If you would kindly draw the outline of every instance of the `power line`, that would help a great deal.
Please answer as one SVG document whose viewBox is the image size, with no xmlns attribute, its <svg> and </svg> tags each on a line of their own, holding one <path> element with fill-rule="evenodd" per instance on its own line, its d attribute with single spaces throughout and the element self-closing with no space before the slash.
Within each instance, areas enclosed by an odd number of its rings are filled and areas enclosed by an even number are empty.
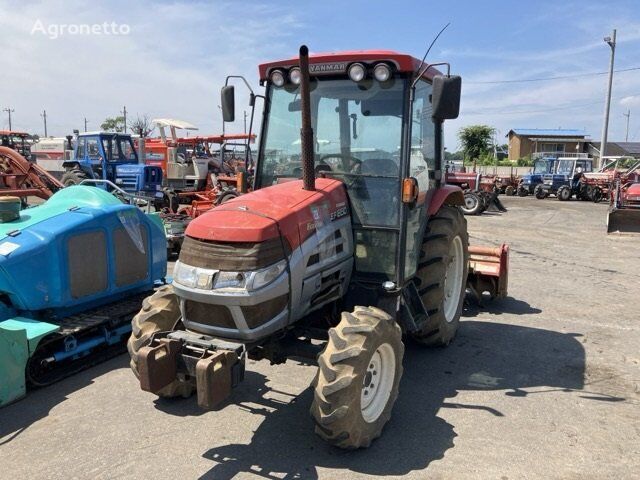
<svg viewBox="0 0 640 480">
<path fill-rule="evenodd" d="M 530 82 L 549 81 L 553 80 L 575 78 L 592 76 L 607 75 L 608 71 L 602 72 L 593 72 L 580 74 L 564 75 L 548 77 L 543 77 L 526 79 L 508 80 L 486 81 L 466 81 L 467 84 L 498 84 L 519 83 Z M 640 70 L 640 67 L 631 67 L 624 69 L 614 70 L 615 73 L 626 72 L 631 71 Z"/>
<path fill-rule="evenodd" d="M 557 107 L 533 110 L 527 110 L 493 111 L 484 110 L 482 111 L 463 111 L 464 114 L 480 115 L 481 114 L 492 115 L 497 114 L 504 115 L 515 114 L 538 113 L 544 113 L 552 111 L 557 111 L 578 108 L 595 105 L 603 104 L 604 100 L 600 101 L 596 101 L 587 103 L 579 104 L 568 104 Z M 612 97 L 615 99 L 619 99 L 624 97 L 620 96 L 618 97 Z M 633 94 L 631 95 L 625 95 L 628 96 L 636 96 L 640 94 Z"/>
</svg>

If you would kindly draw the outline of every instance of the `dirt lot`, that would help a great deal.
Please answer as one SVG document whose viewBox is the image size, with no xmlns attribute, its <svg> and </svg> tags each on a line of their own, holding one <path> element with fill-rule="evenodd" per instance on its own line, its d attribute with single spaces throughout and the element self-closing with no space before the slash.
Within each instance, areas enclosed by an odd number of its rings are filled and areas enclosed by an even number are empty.
<svg viewBox="0 0 640 480">
<path fill-rule="evenodd" d="M 48 388 L 32 392 L 24 401 L 0 410 L 0 478 L 147 478 L 191 479 L 271 478 L 288 479 L 397 477 L 422 478 L 638 478 L 640 463 L 640 328 L 637 303 L 640 274 L 638 239 L 605 236 L 606 206 L 579 202 L 509 198 L 503 200 L 510 212 L 468 219 L 472 243 L 497 245 L 501 240 L 511 243 L 510 297 L 483 311 L 468 308 L 456 341 L 447 349 L 425 350 L 411 345 L 407 350 L 399 400 L 382 438 L 366 451 L 344 452 L 327 446 L 315 436 L 308 410 L 312 396 L 308 387 L 315 369 L 291 363 L 271 368 L 266 362 L 250 364 L 245 382 L 235 391 L 230 403 L 218 412 L 201 412 L 193 399 L 166 402 L 140 391 L 123 355 Z"/>
</svg>

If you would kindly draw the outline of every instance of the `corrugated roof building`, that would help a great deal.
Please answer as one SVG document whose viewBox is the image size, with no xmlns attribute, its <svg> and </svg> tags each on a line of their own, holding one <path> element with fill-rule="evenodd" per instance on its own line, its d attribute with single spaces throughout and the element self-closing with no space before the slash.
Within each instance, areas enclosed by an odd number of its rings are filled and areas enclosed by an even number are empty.
<svg viewBox="0 0 640 480">
<path fill-rule="evenodd" d="M 511 130 L 507 133 L 509 148 L 509 160 L 515 161 L 520 158 L 528 157 L 549 156 L 559 156 L 571 154 L 579 154 L 587 152 L 589 140 L 588 136 L 584 130 L 572 129 L 544 129 L 516 128 Z"/>
</svg>

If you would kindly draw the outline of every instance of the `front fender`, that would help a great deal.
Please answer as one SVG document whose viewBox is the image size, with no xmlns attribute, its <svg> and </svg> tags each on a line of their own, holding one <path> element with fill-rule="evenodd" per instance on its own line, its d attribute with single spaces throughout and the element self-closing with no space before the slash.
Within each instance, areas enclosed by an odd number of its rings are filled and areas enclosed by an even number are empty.
<svg viewBox="0 0 640 480">
<path fill-rule="evenodd" d="M 428 211 L 427 212 L 429 216 L 435 215 L 440 209 L 444 205 L 461 206 L 465 204 L 464 199 L 464 193 L 460 187 L 452 185 L 444 185 L 436 189 L 429 203 Z"/>
</svg>

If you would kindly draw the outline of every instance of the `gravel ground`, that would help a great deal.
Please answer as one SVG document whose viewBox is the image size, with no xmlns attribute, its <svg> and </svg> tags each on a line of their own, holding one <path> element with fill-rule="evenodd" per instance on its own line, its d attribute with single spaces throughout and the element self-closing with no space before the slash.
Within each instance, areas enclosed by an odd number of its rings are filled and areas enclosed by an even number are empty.
<svg viewBox="0 0 640 480">
<path fill-rule="evenodd" d="M 392 418 L 380 439 L 368 450 L 345 452 L 327 446 L 315 436 L 308 410 L 312 396 L 308 387 L 315 369 L 292 362 L 272 367 L 266 362 L 249 364 L 245 382 L 236 389 L 228 405 L 216 412 L 199 411 L 193 398 L 166 402 L 140 391 L 123 355 L 45 389 L 31 392 L 27 398 L 0 411 L 0 478 L 88 478 L 321 479 L 386 477 L 467 479 L 572 478 L 637 478 L 640 467 L 640 330 L 636 305 L 640 265 L 637 237 L 607 237 L 605 231 L 606 206 L 580 202 L 539 201 L 529 198 L 504 198 L 509 213 L 468 218 L 472 244 L 498 245 L 503 240 L 511 244 L 510 297 L 481 310 L 468 307 L 457 338 L 449 348 L 432 350 L 409 346 L 404 359 L 405 372 Z"/>
</svg>

